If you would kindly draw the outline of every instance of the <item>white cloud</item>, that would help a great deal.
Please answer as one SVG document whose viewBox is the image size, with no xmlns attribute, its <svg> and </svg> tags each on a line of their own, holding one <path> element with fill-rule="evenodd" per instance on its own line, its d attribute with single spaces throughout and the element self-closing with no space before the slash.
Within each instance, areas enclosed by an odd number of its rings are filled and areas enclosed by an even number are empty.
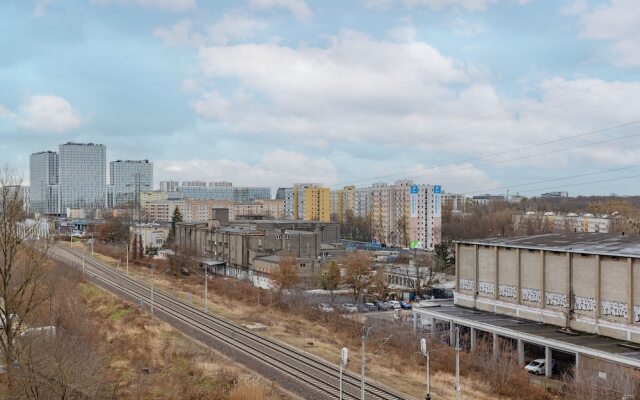
<svg viewBox="0 0 640 400">
<path fill-rule="evenodd" d="M 252 37 L 258 32 L 264 30 L 268 27 L 268 24 L 264 21 L 251 16 L 239 14 L 226 14 L 218 21 L 209 27 L 208 31 L 215 44 L 224 44 L 236 39 L 247 39 Z"/>
<path fill-rule="evenodd" d="M 366 8 L 370 9 L 381 10 L 385 10 L 389 8 L 396 1 L 394 0 L 361 0 L 361 2 Z"/>
<path fill-rule="evenodd" d="M 452 21 L 451 26 L 452 31 L 454 35 L 464 37 L 472 37 L 484 32 L 485 28 L 481 23 L 476 22 L 461 18 L 457 18 Z"/>
<path fill-rule="evenodd" d="M 614 63 L 622 65 L 640 65 L 640 24 L 637 19 L 640 14 L 640 2 L 636 0 L 612 0 L 607 5 L 599 6 L 582 14 L 581 21 L 582 35 L 589 38 L 611 41 L 613 54 L 612 59 Z"/>
<path fill-rule="evenodd" d="M 312 15 L 312 11 L 304 0 L 250 0 L 249 5 L 254 8 L 259 9 L 282 8 L 286 9 L 294 15 L 297 19 L 301 20 L 305 20 L 309 19 Z"/>
<path fill-rule="evenodd" d="M 10 110 L 5 107 L 1 104 L 0 105 L 0 117 L 5 116 L 7 116 L 11 114 Z"/>
<path fill-rule="evenodd" d="M 33 12 L 35 16 L 42 16 L 45 14 L 46 8 L 50 5 L 54 3 L 54 0 L 37 0 L 35 5 L 34 8 Z"/>
<path fill-rule="evenodd" d="M 181 12 L 194 9 L 197 7 L 196 0 L 91 0 L 91 4 L 101 5 L 103 6 L 112 4 L 127 5 L 135 5 L 147 8 L 155 8 L 172 12 Z"/>
<path fill-rule="evenodd" d="M 50 95 L 32 95 L 20 108 L 17 117 L 18 124 L 23 128 L 35 131 L 56 132 L 64 132 L 78 127 L 81 123 L 81 119 L 76 111 L 72 107 L 68 101 L 61 97 Z"/>
<path fill-rule="evenodd" d="M 203 43 L 204 39 L 202 35 L 197 33 L 192 33 L 192 21 L 184 19 L 177 22 L 170 28 L 156 28 L 153 33 L 156 36 L 162 39 L 167 46 L 186 46 L 199 45 Z"/>
<path fill-rule="evenodd" d="M 416 182 L 422 183 L 441 184 L 447 192 L 453 192 L 458 193 L 473 190 L 478 190 L 495 187 L 499 182 L 489 177 L 486 173 L 470 163 L 465 163 L 449 166 L 431 167 L 420 164 L 416 165 L 406 173 L 408 177 Z"/>
<path fill-rule="evenodd" d="M 497 2 L 497 0 L 404 0 L 405 4 L 410 7 L 427 7 L 433 9 L 442 9 L 448 7 L 458 7 L 463 8 L 469 11 L 480 11 L 486 9 L 488 6 Z"/>
<path fill-rule="evenodd" d="M 288 186 L 302 177 L 309 181 L 317 181 L 329 185 L 337 181 L 337 171 L 334 165 L 326 158 L 311 158 L 301 153 L 277 149 L 265 153 L 257 163 L 253 164 L 232 160 L 223 159 L 219 160 L 196 160 L 174 161 L 162 160 L 154 161 L 163 179 L 172 178 L 181 179 L 230 180 L 239 186 L 243 185 L 277 187 Z"/>
</svg>

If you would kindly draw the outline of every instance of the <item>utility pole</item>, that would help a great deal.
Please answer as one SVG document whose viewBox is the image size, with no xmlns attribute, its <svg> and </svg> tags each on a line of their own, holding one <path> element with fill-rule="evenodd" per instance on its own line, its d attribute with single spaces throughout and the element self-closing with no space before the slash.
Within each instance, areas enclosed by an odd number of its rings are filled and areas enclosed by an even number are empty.
<svg viewBox="0 0 640 400">
<path fill-rule="evenodd" d="M 348 350 L 345 346 L 341 350 L 341 361 L 340 365 L 339 384 L 339 400 L 343 400 L 343 371 L 346 366 L 347 366 L 348 360 Z"/>
<path fill-rule="evenodd" d="M 82 264 L 83 278 L 85 278 L 85 256 L 83 251 L 82 256 Z"/>
<path fill-rule="evenodd" d="M 426 379 L 427 393 L 425 397 L 425 400 L 431 400 L 430 391 L 430 363 L 428 345 L 427 340 L 426 338 L 422 338 L 420 342 L 420 348 L 422 353 L 426 358 Z"/>
<path fill-rule="evenodd" d="M 456 352 L 456 389 L 455 387 L 456 393 L 456 400 L 460 400 L 460 394 L 461 396 L 460 389 L 460 347 L 459 340 L 460 328 L 456 326 L 456 341 L 455 339 L 456 346 L 455 350 Z"/>
<path fill-rule="evenodd" d="M 205 263 L 205 313 L 208 312 L 208 267 Z"/>
<path fill-rule="evenodd" d="M 365 362 L 366 364 L 365 355 L 366 330 L 366 327 L 363 327 L 363 334 L 361 338 L 361 393 L 361 400 L 365 400 Z"/>
<path fill-rule="evenodd" d="M 153 301 L 154 283 L 154 276 L 155 264 L 153 264 L 152 267 L 152 276 L 151 289 L 150 302 L 151 314 L 153 314 L 154 310 Z"/>
<path fill-rule="evenodd" d="M 126 274 L 128 277 L 129 273 L 129 242 L 127 242 L 126 260 Z"/>
</svg>

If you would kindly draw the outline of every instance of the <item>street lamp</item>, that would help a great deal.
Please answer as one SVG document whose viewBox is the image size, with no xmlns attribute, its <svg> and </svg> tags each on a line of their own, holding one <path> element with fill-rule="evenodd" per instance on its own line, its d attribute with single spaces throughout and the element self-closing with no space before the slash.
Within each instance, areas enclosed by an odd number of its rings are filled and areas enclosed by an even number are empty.
<svg viewBox="0 0 640 400">
<path fill-rule="evenodd" d="M 150 300 L 150 304 L 151 314 L 153 314 L 154 310 L 153 302 L 154 286 L 154 276 L 155 264 L 152 264 L 152 276 L 151 287 Z"/>
<path fill-rule="evenodd" d="M 340 365 L 339 384 L 339 400 L 343 400 L 343 371 L 346 366 L 347 366 L 348 360 L 348 348 L 344 347 L 341 350 L 341 361 Z"/>
<path fill-rule="evenodd" d="M 420 348 L 421 352 L 426 358 L 426 378 L 427 392 L 425 398 L 425 400 L 431 400 L 430 391 L 430 362 L 428 346 L 426 338 L 422 338 L 420 341 Z"/>
<path fill-rule="evenodd" d="M 208 311 L 208 267 L 205 263 L 205 313 L 209 312 Z"/>
</svg>

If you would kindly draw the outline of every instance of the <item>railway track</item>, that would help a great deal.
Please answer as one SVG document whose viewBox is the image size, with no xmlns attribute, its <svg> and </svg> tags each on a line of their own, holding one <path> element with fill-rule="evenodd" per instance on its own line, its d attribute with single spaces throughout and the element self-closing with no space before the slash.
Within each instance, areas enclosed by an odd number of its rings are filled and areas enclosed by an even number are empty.
<svg viewBox="0 0 640 400">
<path fill-rule="evenodd" d="M 320 398 L 338 398 L 339 389 L 339 367 L 320 358 L 275 340 L 257 334 L 222 318 L 206 313 L 193 305 L 165 293 L 154 288 L 153 295 L 154 310 L 229 347 L 234 349 L 267 366 L 300 382 L 318 394 Z M 99 284 L 126 296 L 135 301 L 142 301 L 150 306 L 151 295 L 150 287 L 115 270 L 92 258 L 85 256 L 85 269 Z M 365 399 L 401 400 L 406 397 L 378 383 L 367 380 L 365 386 Z M 360 399 L 360 376 L 346 371 L 343 375 L 343 399 Z M 56 245 L 50 254 L 54 258 L 79 267 L 82 259 L 82 252 Z"/>
</svg>

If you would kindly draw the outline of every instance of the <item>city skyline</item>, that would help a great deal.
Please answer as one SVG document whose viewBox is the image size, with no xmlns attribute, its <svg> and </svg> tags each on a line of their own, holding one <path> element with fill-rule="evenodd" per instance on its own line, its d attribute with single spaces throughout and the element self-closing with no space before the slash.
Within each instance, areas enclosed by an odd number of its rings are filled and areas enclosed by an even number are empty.
<svg viewBox="0 0 640 400">
<path fill-rule="evenodd" d="M 107 143 L 115 159 L 155 159 L 157 180 L 186 179 L 231 180 L 245 186 L 266 185 L 274 188 L 298 181 L 319 181 L 333 188 L 408 177 L 426 185 L 435 178 L 452 192 L 497 192 L 492 188 L 544 182 L 512 190 L 537 194 L 570 182 L 574 194 L 635 194 L 631 180 L 637 175 L 639 87 L 637 25 L 623 16 L 638 14 L 637 1 L 489 1 L 481 0 L 359 1 L 344 4 L 292 1 L 205 2 L 194 0 L 171 1 L 99 1 L 77 4 L 59 1 L 3 2 L 0 22 L 16 37 L 39 46 L 22 46 L 3 41 L 0 75 L 0 135 L 5 138 L 3 162 L 25 172 L 34 141 L 46 148 L 67 138 L 74 141 Z M 568 178 L 558 183 L 547 183 L 549 179 Z"/>
</svg>

